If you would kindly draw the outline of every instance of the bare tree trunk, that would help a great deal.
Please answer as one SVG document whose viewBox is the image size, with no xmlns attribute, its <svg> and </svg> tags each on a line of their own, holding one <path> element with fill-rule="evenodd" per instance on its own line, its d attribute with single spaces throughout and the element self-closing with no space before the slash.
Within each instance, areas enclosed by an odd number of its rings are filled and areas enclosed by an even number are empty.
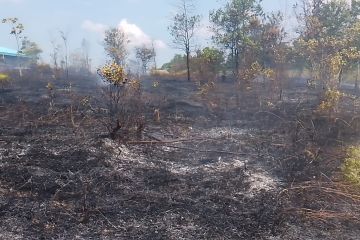
<svg viewBox="0 0 360 240">
<path fill-rule="evenodd" d="M 237 84 L 236 99 L 236 106 L 239 107 L 240 107 L 240 92 L 242 92 L 242 89 L 243 85 L 240 78 L 240 72 L 239 70 L 240 66 L 239 51 L 236 49 L 234 49 L 234 64 L 235 62 L 234 66 L 235 80 L 235 84 Z"/>
<path fill-rule="evenodd" d="M 355 85 L 354 87 L 356 92 L 358 93 L 359 91 L 359 81 L 360 67 L 360 63 L 358 60 L 357 65 L 357 72 L 355 81 Z"/>
<path fill-rule="evenodd" d="M 66 81 L 69 82 L 69 77 L 68 60 L 68 39 L 67 34 L 66 34 L 62 31 L 60 31 L 60 35 L 63 40 L 65 49 L 65 65 L 66 77 Z"/>
<path fill-rule="evenodd" d="M 190 70 L 190 53 L 191 52 L 187 51 L 186 56 L 187 73 L 187 80 L 190 81 L 191 81 Z"/>
<path fill-rule="evenodd" d="M 341 85 L 343 78 L 343 67 L 341 67 L 338 78 L 338 88 L 342 87 L 341 86 Z"/>
<path fill-rule="evenodd" d="M 18 63 L 19 77 L 22 78 L 23 77 L 22 66 L 21 61 L 19 55 L 18 55 L 17 59 L 18 57 L 17 61 L 20 63 Z"/>
<path fill-rule="evenodd" d="M 156 70 L 157 69 L 156 54 L 155 50 L 154 41 L 152 41 L 152 47 L 153 55 L 154 69 Z"/>
</svg>

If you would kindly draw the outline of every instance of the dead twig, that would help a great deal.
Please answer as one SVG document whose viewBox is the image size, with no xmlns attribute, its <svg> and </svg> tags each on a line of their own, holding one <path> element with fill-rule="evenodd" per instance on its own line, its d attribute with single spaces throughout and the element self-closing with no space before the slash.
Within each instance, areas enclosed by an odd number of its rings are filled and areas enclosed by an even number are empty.
<svg viewBox="0 0 360 240">
<path fill-rule="evenodd" d="M 109 225 L 113 227 L 114 229 L 119 230 L 119 228 L 112 223 L 99 209 L 96 209 L 97 212 L 100 213 L 101 216 L 107 221 Z"/>
<path fill-rule="evenodd" d="M 336 118 L 335 121 L 336 122 L 340 121 L 344 123 L 345 125 L 351 129 L 353 129 L 353 126 L 352 128 L 351 123 L 349 123 L 346 121 L 340 118 Z"/>
<path fill-rule="evenodd" d="M 263 113 L 268 114 L 274 116 L 279 119 L 285 122 L 286 122 L 288 121 L 283 118 L 271 112 L 267 111 L 258 111 L 260 112 L 256 112 L 255 115 Z"/>
</svg>

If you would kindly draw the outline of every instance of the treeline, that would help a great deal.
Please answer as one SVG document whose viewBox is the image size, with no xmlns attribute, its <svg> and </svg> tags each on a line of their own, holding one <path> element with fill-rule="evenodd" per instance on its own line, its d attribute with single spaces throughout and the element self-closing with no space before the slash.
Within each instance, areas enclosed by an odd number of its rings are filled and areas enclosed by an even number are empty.
<svg viewBox="0 0 360 240">
<path fill-rule="evenodd" d="M 174 41 L 175 46 L 184 51 L 184 55 L 178 54 L 170 62 L 163 65 L 162 69 L 175 73 L 187 72 L 189 81 L 191 75 L 202 81 L 211 81 L 229 76 L 237 82 L 241 88 L 258 76 L 263 76 L 281 84 L 284 77 L 284 71 L 292 68 L 305 69 L 309 72 L 309 83 L 317 85 L 322 89 L 332 89 L 338 87 L 346 72 L 359 65 L 360 55 L 360 21 L 358 17 L 360 12 L 360 3 L 354 0 L 350 2 L 343 0 L 302 0 L 294 6 L 294 13 L 297 19 L 296 30 L 296 37 L 291 39 L 285 30 L 284 22 L 288 21 L 281 12 L 265 13 L 261 0 L 229 0 L 219 9 L 211 11 L 209 15 L 213 46 L 209 46 L 202 49 L 195 49 L 196 44 L 194 36 L 199 27 L 200 17 L 193 13 L 194 9 L 187 0 L 181 0 L 181 6 L 173 19 L 169 29 Z M 358 70 L 354 78 L 356 88 L 358 88 Z"/>
<path fill-rule="evenodd" d="M 358 89 L 360 50 L 360 2 L 355 0 L 300 0 L 293 8 L 297 21 L 295 28 L 296 37 L 290 38 L 290 33 L 286 32 L 284 24 L 287 20 L 281 12 L 268 13 L 263 10 L 262 0 L 227 0 L 222 7 L 209 12 L 209 17 L 212 45 L 197 49 L 196 34 L 200 28 L 201 17 L 197 14 L 191 0 L 178 0 L 178 8 L 169 25 L 168 30 L 173 40 L 173 46 L 183 52 L 175 56 L 169 63 L 165 64 L 160 68 L 174 74 L 192 80 L 203 82 L 210 82 L 220 79 L 231 79 L 238 83 L 239 89 L 244 89 L 253 80 L 259 77 L 272 80 L 275 85 L 281 86 L 286 76 L 286 71 L 290 69 L 306 69 L 310 84 L 319 86 L 319 89 L 336 89 L 347 74 L 351 72 L 351 77 L 355 82 L 355 88 Z M 105 32 L 102 44 L 109 59 L 120 65 L 129 72 L 145 75 L 152 69 L 156 69 L 156 53 L 154 43 L 137 47 L 132 50 L 135 61 L 129 60 L 129 40 L 125 33 L 119 28 L 109 28 Z M 51 65 L 55 70 L 65 72 L 68 79 L 69 70 L 88 71 L 92 69 L 89 54 L 89 44 L 85 39 L 81 43 L 81 47 L 73 53 L 69 53 L 68 44 L 68 37 L 66 33 L 59 31 L 58 41 L 51 40 L 52 50 L 50 54 Z M 33 62 L 37 64 L 41 50 L 38 45 L 24 36 L 24 26 L 15 18 L 8 18 L 1 21 L 10 27 L 10 33 L 16 42 L 18 53 L 30 56 Z"/>
</svg>

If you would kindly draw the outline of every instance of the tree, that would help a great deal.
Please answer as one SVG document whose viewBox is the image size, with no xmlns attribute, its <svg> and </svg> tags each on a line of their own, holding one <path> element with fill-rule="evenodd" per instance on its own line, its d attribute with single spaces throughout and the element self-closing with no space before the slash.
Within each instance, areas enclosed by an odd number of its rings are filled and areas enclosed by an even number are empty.
<svg viewBox="0 0 360 240">
<path fill-rule="evenodd" d="M 312 79 L 316 82 L 320 82 L 324 90 L 336 88 L 341 81 L 344 69 L 353 63 L 359 60 L 360 52 L 356 43 L 358 38 L 357 33 L 357 14 L 354 13 L 355 9 L 346 1 L 342 0 L 332 0 L 328 1 L 322 0 L 313 0 L 309 2 L 304 0 L 301 7 L 301 11 L 298 15 L 298 19 L 300 27 L 298 31 L 300 35 L 294 44 L 298 52 L 306 61 L 311 71 Z"/>
<path fill-rule="evenodd" d="M 70 53 L 69 58 L 69 62 L 70 64 L 69 69 L 73 71 L 71 72 L 80 72 L 85 70 L 84 65 L 84 61 L 85 61 L 83 57 L 82 53 L 80 49 L 77 49 Z"/>
<path fill-rule="evenodd" d="M 196 66 L 202 80 L 206 80 L 210 82 L 214 80 L 219 72 L 224 69 L 224 63 L 225 61 L 223 52 L 215 48 L 211 47 L 205 47 L 204 49 L 197 51 L 196 60 Z"/>
<path fill-rule="evenodd" d="M 284 41 L 286 34 L 284 29 L 282 25 L 283 18 L 282 13 L 278 12 L 276 13 L 272 13 L 267 16 L 265 21 L 262 25 L 262 32 L 260 42 L 260 46 L 261 52 L 259 60 L 264 67 L 268 69 L 268 74 L 270 69 L 272 70 L 273 74 L 271 84 L 272 89 L 271 89 L 270 93 L 273 94 L 278 90 L 278 96 L 280 101 L 282 98 L 283 86 L 283 82 L 286 77 L 285 73 L 286 61 L 287 57 L 289 53 L 289 48 Z"/>
<path fill-rule="evenodd" d="M 266 15 L 266 19 L 262 25 L 261 38 L 260 36 L 259 44 L 261 48 L 261 54 L 260 59 L 262 59 L 262 64 L 271 67 L 276 67 L 277 63 L 284 60 L 279 59 L 284 57 L 280 54 L 286 47 L 284 44 L 285 33 L 284 29 L 282 25 L 283 18 L 282 13 L 278 12 L 276 13 L 272 13 L 267 16 Z"/>
<path fill-rule="evenodd" d="M 224 7 L 210 13 L 210 20 L 212 24 L 212 29 L 214 33 L 213 40 L 217 44 L 229 51 L 229 59 L 232 64 L 233 73 L 236 78 L 239 78 L 240 61 L 241 59 L 244 65 L 248 65 L 246 57 L 246 48 L 252 44 L 249 38 L 249 33 L 250 25 L 258 21 L 258 18 L 263 16 L 262 8 L 260 4 L 261 0 L 230 0 Z"/>
<path fill-rule="evenodd" d="M 89 45 L 88 43 L 84 38 L 81 42 L 81 47 L 77 49 L 70 53 L 69 58 L 70 62 L 70 66 L 69 69 L 76 72 L 84 74 L 85 73 L 86 74 L 90 72 L 91 68 L 90 64 L 91 60 L 89 57 Z"/>
<path fill-rule="evenodd" d="M 116 28 L 111 28 L 105 31 L 104 45 L 104 48 L 106 53 L 116 64 L 121 66 L 124 67 L 126 62 L 126 58 L 128 53 L 126 48 L 129 41 L 127 37 L 124 32 L 120 29 Z"/>
<path fill-rule="evenodd" d="M 22 35 L 21 35 L 24 30 L 24 28 L 23 24 L 18 22 L 18 18 L 4 18 L 3 20 L 2 18 L 2 23 L 6 24 L 10 24 L 11 28 L 11 30 L 10 34 L 13 35 L 14 35 L 16 41 L 17 47 L 18 52 L 20 52 L 20 41 L 22 37 Z"/>
<path fill-rule="evenodd" d="M 171 25 L 168 28 L 173 39 L 173 43 L 175 47 L 185 52 L 186 57 L 187 77 L 188 81 L 192 80 L 191 79 L 190 72 L 190 56 L 193 45 L 194 35 L 195 35 L 195 31 L 198 27 L 200 22 L 200 15 L 193 15 L 194 6 L 190 2 L 189 0 L 181 0 L 178 9 L 178 13 L 173 17 Z"/>
<path fill-rule="evenodd" d="M 23 24 L 18 22 L 18 18 L 4 18 L 3 20 L 2 18 L 2 23 L 6 24 L 10 24 L 11 28 L 10 34 L 13 35 L 14 35 L 16 41 L 18 57 L 19 60 L 20 46 L 20 41 L 22 37 L 22 34 L 24 30 L 24 28 Z M 22 76 L 22 67 L 20 62 L 19 64 L 19 74 L 21 78 Z"/>
<path fill-rule="evenodd" d="M 83 39 L 81 43 L 82 55 L 82 68 L 88 70 L 86 71 L 90 71 L 91 69 L 91 59 L 89 57 L 89 44 L 87 40 L 85 39 Z"/>
<path fill-rule="evenodd" d="M 149 62 L 153 59 L 155 55 L 155 51 L 154 48 L 149 48 L 145 45 L 144 45 L 140 47 L 136 47 L 135 50 L 136 58 L 141 62 L 143 74 L 146 74 L 148 67 Z"/>
<path fill-rule="evenodd" d="M 170 62 L 163 64 L 161 68 L 162 70 L 166 70 L 170 72 L 177 72 L 181 71 L 186 70 L 186 55 L 176 54 Z"/>
<path fill-rule="evenodd" d="M 157 69 L 156 54 L 154 43 L 154 41 L 152 41 L 152 48 L 154 55 L 153 55 L 154 69 Z"/>
<path fill-rule="evenodd" d="M 21 44 L 22 44 L 21 49 L 21 53 L 31 58 L 32 62 L 32 63 L 36 64 L 40 57 L 39 55 L 42 53 L 42 49 L 34 42 L 30 41 L 27 37 L 24 37 Z"/>
<path fill-rule="evenodd" d="M 66 79 L 68 82 L 69 78 L 69 73 L 68 62 L 69 56 L 68 58 L 69 53 L 68 46 L 68 39 L 67 35 L 69 34 L 62 32 L 64 31 L 61 31 L 59 32 L 64 44 L 65 49 L 64 60 L 66 75 Z"/>
<path fill-rule="evenodd" d="M 59 52 L 61 48 L 61 46 L 54 41 L 56 40 L 51 40 L 52 52 L 50 54 L 51 59 L 53 63 L 53 66 L 56 72 L 59 70 L 59 64 L 58 60 L 59 56 Z"/>
<path fill-rule="evenodd" d="M 358 28 L 358 31 L 356 31 L 357 37 L 356 35 L 354 43 L 357 48 L 360 48 L 360 36 L 359 32 L 360 22 L 359 18 L 360 14 L 360 2 L 356 0 L 352 0 L 351 3 L 351 15 L 354 20 L 354 28 Z M 354 88 L 357 93 L 359 92 L 359 86 L 360 68 L 360 60 L 357 60 L 356 63 L 357 67 L 357 71 L 356 76 Z"/>
</svg>

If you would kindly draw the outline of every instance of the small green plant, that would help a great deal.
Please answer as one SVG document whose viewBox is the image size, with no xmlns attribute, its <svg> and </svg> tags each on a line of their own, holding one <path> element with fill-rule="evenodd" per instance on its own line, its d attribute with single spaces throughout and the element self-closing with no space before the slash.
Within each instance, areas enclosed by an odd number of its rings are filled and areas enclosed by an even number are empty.
<svg viewBox="0 0 360 240">
<path fill-rule="evenodd" d="M 360 186 L 360 146 L 356 146 L 358 147 L 350 147 L 347 151 L 347 156 L 344 163 L 342 167 L 342 171 L 346 180 L 356 185 Z"/>
</svg>

